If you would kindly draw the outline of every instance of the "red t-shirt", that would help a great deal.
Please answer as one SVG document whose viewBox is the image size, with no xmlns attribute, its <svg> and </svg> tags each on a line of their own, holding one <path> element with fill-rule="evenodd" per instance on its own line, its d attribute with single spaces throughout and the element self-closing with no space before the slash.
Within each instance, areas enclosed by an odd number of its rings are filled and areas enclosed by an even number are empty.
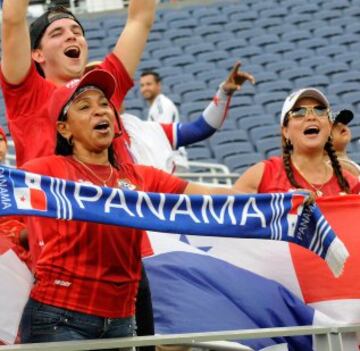
<svg viewBox="0 0 360 351">
<path fill-rule="evenodd" d="M 36 282 L 31 293 L 31 297 L 44 303 L 68 309 L 109 318 L 125 317 L 134 315 L 134 306 L 138 283 L 140 276 L 141 246 L 142 231 L 137 229 L 86 222 L 57 220 L 48 218 L 36 217 L 27 217 L 31 249 L 38 252 L 39 257 L 36 262 L 35 272 Z M 110 181 L 111 187 L 118 187 L 122 184 L 132 184 L 139 190 L 153 192 L 183 193 L 187 182 L 152 167 L 128 164 L 122 164 L 119 170 L 115 170 Z M 55 156 L 50 156 L 31 161 L 24 165 L 25 170 L 37 173 L 77 181 L 84 181 L 99 185 L 99 180 L 92 175 L 86 168 L 71 157 Z M 109 176 L 109 166 L 103 166 L 87 165 L 104 180 Z M 42 252 L 38 251 L 40 242 Z"/>
<path fill-rule="evenodd" d="M 44 79 L 37 71 L 33 63 L 27 75 L 22 83 L 18 85 L 11 85 L 6 82 L 2 72 L 0 72 L 0 80 L 3 92 L 6 108 L 6 113 L 10 132 L 15 144 L 17 166 L 21 166 L 25 162 L 35 158 L 54 154 L 56 135 L 56 127 L 49 116 L 47 102 L 55 89 L 57 88 L 55 84 Z M 112 100 L 115 107 L 119 110 L 121 104 L 128 90 L 133 86 L 133 82 L 123 65 L 115 55 L 110 53 L 99 67 L 107 70 L 115 76 L 117 83 L 117 89 L 114 94 Z M 123 142 L 117 141 L 116 145 L 121 149 L 126 150 Z"/>
<path fill-rule="evenodd" d="M 276 156 L 264 161 L 265 166 L 264 171 L 258 190 L 259 193 L 267 193 L 286 192 L 296 190 L 291 184 L 287 177 L 282 159 L 281 157 Z M 341 190 L 334 174 L 328 182 L 323 185 L 316 186 L 325 196 L 330 195 L 340 195 Z M 314 192 L 314 189 L 300 174 L 294 167 L 293 170 L 295 179 L 304 189 L 308 189 Z M 359 182 L 358 179 L 345 170 L 342 172 L 349 182 L 351 193 L 357 193 L 355 189 Z"/>
</svg>

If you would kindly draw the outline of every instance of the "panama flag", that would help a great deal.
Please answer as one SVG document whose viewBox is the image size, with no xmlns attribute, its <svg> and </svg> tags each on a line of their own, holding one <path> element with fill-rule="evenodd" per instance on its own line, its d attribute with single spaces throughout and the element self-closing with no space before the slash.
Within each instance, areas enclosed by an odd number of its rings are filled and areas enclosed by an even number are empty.
<svg viewBox="0 0 360 351">
<path fill-rule="evenodd" d="M 10 344 L 14 343 L 17 333 L 18 325 L 20 321 L 22 309 L 28 298 L 32 284 L 33 279 L 31 273 L 24 262 L 21 261 L 13 250 L 13 244 L 5 238 L 0 237 L 0 275 L 1 279 L 0 288 L 0 343 Z"/>
<path fill-rule="evenodd" d="M 30 209 L 42 211 L 47 211 L 47 200 L 45 192 L 41 189 L 41 176 L 36 174 L 26 173 L 24 175 L 24 183 L 19 185 L 18 183 L 14 190 L 14 194 L 16 202 L 18 209 Z"/>
<path fill-rule="evenodd" d="M 360 196 L 339 196 L 318 201 L 321 210 L 349 251 L 350 255 L 343 274 L 339 278 L 335 278 L 328 269 L 325 263 L 314 254 L 298 246 L 279 241 L 191 236 L 182 234 L 178 236 L 155 233 L 149 235 L 154 254 L 144 260 L 150 282 L 153 301 L 156 332 L 162 334 L 296 326 L 305 325 L 334 325 L 356 323 L 360 323 L 360 237 L 357 232 L 360 225 Z M 289 350 L 311 351 L 316 348 L 311 337 L 289 337 L 283 338 L 245 340 L 241 342 L 256 350 L 280 343 L 286 343 Z M 357 350 L 355 337 L 350 335 L 344 340 L 345 350 Z"/>
</svg>

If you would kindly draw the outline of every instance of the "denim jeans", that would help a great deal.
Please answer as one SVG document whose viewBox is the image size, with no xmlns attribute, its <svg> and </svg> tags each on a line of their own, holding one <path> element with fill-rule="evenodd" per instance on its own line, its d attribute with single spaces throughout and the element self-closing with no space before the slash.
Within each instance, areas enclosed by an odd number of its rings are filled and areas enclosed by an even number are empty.
<svg viewBox="0 0 360 351">
<path fill-rule="evenodd" d="M 21 343 L 53 342 L 58 341 L 81 340 L 103 338 L 127 337 L 136 335 L 135 317 L 121 318 L 105 318 L 64 309 L 45 304 L 29 299 L 24 310 L 20 326 Z"/>
</svg>

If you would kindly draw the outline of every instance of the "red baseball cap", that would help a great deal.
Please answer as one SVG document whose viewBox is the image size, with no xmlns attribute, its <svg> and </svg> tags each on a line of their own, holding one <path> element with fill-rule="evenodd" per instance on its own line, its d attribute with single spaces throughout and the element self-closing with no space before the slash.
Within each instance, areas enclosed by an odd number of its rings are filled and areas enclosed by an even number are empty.
<svg viewBox="0 0 360 351">
<path fill-rule="evenodd" d="M 86 87 L 92 88 L 93 87 L 100 89 L 104 94 L 109 101 L 114 93 L 116 87 L 116 83 L 115 79 L 112 74 L 105 70 L 101 69 L 94 69 L 86 74 L 80 79 L 75 79 L 71 81 L 65 85 L 55 90 L 50 99 L 49 106 L 49 110 L 50 116 L 55 123 L 63 113 L 64 108 L 80 93 L 86 90 Z"/>
</svg>

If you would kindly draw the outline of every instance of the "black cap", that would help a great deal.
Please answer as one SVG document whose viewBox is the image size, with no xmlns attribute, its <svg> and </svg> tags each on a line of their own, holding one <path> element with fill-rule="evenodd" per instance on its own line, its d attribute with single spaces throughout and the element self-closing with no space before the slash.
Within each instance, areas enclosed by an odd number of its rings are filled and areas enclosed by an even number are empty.
<svg viewBox="0 0 360 351">
<path fill-rule="evenodd" d="M 352 111 L 344 109 L 344 110 L 339 111 L 336 115 L 335 113 L 334 123 L 341 123 L 345 125 L 346 125 L 351 122 L 354 116 Z"/>
<path fill-rule="evenodd" d="M 31 23 L 30 28 L 31 48 L 34 49 L 38 48 L 39 44 L 44 33 L 48 26 L 55 21 L 64 18 L 68 18 L 73 20 L 78 23 L 84 33 L 84 29 L 78 19 L 73 15 L 71 11 L 70 11 L 64 7 L 60 6 L 56 6 L 48 9 L 44 14 L 39 17 L 33 22 Z"/>
</svg>

